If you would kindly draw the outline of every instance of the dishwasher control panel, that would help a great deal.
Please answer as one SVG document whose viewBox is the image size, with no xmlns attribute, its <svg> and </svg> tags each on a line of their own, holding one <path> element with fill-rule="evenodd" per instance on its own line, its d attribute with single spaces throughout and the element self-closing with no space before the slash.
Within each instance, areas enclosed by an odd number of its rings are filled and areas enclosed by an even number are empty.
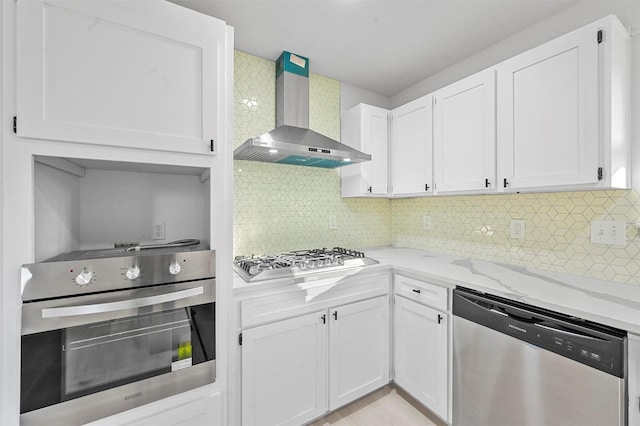
<svg viewBox="0 0 640 426">
<path fill-rule="evenodd" d="M 495 296 L 458 288 L 454 290 L 453 305 L 453 314 L 494 330 L 613 375 L 624 378 L 625 363 L 624 359 L 627 341 L 626 332 L 582 319 Z"/>
</svg>

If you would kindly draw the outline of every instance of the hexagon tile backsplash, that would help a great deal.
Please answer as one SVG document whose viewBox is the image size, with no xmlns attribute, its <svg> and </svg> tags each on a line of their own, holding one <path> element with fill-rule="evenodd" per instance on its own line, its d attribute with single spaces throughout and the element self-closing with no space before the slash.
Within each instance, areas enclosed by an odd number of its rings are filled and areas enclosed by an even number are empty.
<svg viewBox="0 0 640 426">
<path fill-rule="evenodd" d="M 634 225 L 628 226 L 626 247 L 594 245 L 590 241 L 590 222 L 594 220 L 619 220 L 632 224 L 640 221 L 640 192 L 633 190 L 429 197 L 410 199 L 341 199 L 340 194 L 340 171 L 243 161 L 234 161 L 234 255 L 260 254 L 315 247 L 331 247 L 337 245 L 356 248 L 390 245 L 414 248 L 633 284 L 640 284 L 640 238 Z M 275 63 L 236 50 L 235 57 L 235 145 L 275 128 Z M 310 74 L 310 127 L 337 140 L 340 136 L 340 85 L 338 81 Z M 510 223 L 512 219 L 525 219 L 525 239 L 510 239 Z M 423 215 L 431 215 L 431 230 L 423 230 Z M 329 216 L 336 216 L 337 230 L 328 229 Z"/>
<path fill-rule="evenodd" d="M 342 246 L 353 248 L 390 245 L 390 200 L 342 199 L 340 195 L 340 171 L 236 160 L 234 164 L 234 255 L 262 254 L 309 248 Z M 235 63 L 234 147 L 238 146 L 247 139 L 272 130 L 275 126 L 275 62 L 259 58 L 236 50 Z M 311 73 L 310 78 L 310 128 L 338 140 L 340 136 L 340 82 Z M 329 216 L 335 216 L 338 229 L 329 229 Z"/>
<path fill-rule="evenodd" d="M 510 194 L 479 196 L 438 197 L 407 200 L 393 200 L 391 204 L 392 230 L 392 245 L 416 248 L 541 269 L 626 283 L 640 284 L 640 239 L 637 229 L 632 224 L 640 220 L 640 194 L 633 190 L 614 190 L 548 193 Z M 613 246 L 595 245 L 590 242 L 590 223 L 594 220 L 606 220 L 625 221 L 630 224 L 627 228 L 627 246 Z M 512 239 L 510 235 L 510 223 L 512 219 L 525 219 L 525 239 Z M 431 215 L 431 230 L 422 230 L 422 215 Z"/>
</svg>

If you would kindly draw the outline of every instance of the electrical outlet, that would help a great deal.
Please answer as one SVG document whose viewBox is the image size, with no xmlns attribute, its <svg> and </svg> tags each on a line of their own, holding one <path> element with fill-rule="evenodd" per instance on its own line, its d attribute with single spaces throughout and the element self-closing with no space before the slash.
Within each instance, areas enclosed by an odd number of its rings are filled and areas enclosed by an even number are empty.
<svg viewBox="0 0 640 426">
<path fill-rule="evenodd" d="M 626 246 L 626 222 L 622 221 L 591 221 L 591 242 L 594 244 L 615 245 Z"/>
<path fill-rule="evenodd" d="M 431 228 L 431 216 L 427 215 L 424 215 L 423 218 L 423 229 L 426 230 L 430 230 Z"/>
<path fill-rule="evenodd" d="M 337 229 L 337 217 L 334 215 L 330 215 L 328 218 L 328 228 L 333 230 Z"/>
<path fill-rule="evenodd" d="M 511 238 L 514 239 L 524 239 L 525 237 L 525 220 L 511 220 Z"/>
<path fill-rule="evenodd" d="M 164 221 L 159 223 L 155 223 L 153 226 L 152 236 L 152 240 L 163 240 L 166 238 L 165 231 L 165 225 Z"/>
</svg>

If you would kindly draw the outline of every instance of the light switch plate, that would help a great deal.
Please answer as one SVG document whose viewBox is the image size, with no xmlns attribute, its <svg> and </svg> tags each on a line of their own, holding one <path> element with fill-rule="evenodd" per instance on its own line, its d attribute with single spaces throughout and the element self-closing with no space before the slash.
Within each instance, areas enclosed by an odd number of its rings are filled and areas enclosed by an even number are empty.
<svg viewBox="0 0 640 426">
<path fill-rule="evenodd" d="M 626 246 L 626 221 L 591 221 L 591 242 L 594 244 L 613 245 Z"/>
<path fill-rule="evenodd" d="M 337 217 L 334 215 L 330 215 L 328 218 L 328 228 L 333 230 L 337 229 Z"/>
<path fill-rule="evenodd" d="M 511 228 L 510 237 L 513 239 L 524 239 L 525 237 L 525 220 L 517 219 L 515 220 L 511 220 Z"/>
<path fill-rule="evenodd" d="M 424 215 L 423 218 L 423 229 L 426 230 L 430 230 L 431 228 L 431 216 L 427 215 Z"/>
</svg>

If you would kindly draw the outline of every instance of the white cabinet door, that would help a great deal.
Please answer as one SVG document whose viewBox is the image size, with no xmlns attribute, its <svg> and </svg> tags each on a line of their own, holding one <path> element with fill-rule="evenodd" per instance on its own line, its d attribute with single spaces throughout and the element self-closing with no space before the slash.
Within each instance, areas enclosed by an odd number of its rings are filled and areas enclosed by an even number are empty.
<svg viewBox="0 0 640 426">
<path fill-rule="evenodd" d="M 34 0 L 17 2 L 17 134 L 24 137 L 196 153 L 207 153 L 223 133 L 223 117 L 225 26 L 224 22 L 168 2 L 150 1 L 125 2 L 121 1 Z"/>
<path fill-rule="evenodd" d="M 365 104 L 360 104 L 343 114 L 341 122 L 341 142 L 372 156 L 371 161 L 341 167 L 341 192 L 343 197 L 354 197 L 374 195 L 388 195 L 388 120 L 389 110 Z"/>
<path fill-rule="evenodd" d="M 385 385 L 389 382 L 389 326 L 388 315 L 389 305 L 387 296 L 377 298 L 330 309 L 330 327 L 329 362 L 330 368 L 329 391 L 330 396 L 329 409 L 333 410 L 366 394 Z"/>
<path fill-rule="evenodd" d="M 402 297 L 396 297 L 394 315 L 394 358 L 395 382 L 428 408 L 447 421 L 448 369 L 447 355 L 448 341 L 448 315 Z"/>
<path fill-rule="evenodd" d="M 327 410 L 327 338 L 326 311 L 310 314 L 242 331 L 241 365 L 242 369 L 242 424 L 246 426 L 293 425 L 300 425 L 321 415 Z"/>
<path fill-rule="evenodd" d="M 433 109 L 432 105 L 433 99 L 430 94 L 392 110 L 392 128 L 390 144 L 390 168 L 392 195 L 420 194 L 429 194 L 433 192 Z"/>
<path fill-rule="evenodd" d="M 435 94 L 434 127 L 434 159 L 435 189 L 438 193 L 463 191 L 468 192 L 489 191 L 496 187 L 495 176 L 496 149 L 495 72 L 492 68 L 466 78 L 440 90 Z"/>
<path fill-rule="evenodd" d="M 599 96 L 597 31 L 590 26 L 575 31 L 506 61 L 498 66 L 498 123 L 499 184 L 502 189 L 514 189 L 598 183 Z"/>
</svg>

